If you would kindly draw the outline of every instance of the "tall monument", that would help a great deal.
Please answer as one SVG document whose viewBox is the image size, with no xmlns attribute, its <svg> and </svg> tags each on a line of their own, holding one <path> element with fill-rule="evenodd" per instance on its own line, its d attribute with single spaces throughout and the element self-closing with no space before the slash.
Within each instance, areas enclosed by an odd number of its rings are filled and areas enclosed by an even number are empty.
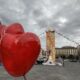
<svg viewBox="0 0 80 80">
<path fill-rule="evenodd" d="M 51 29 L 48 29 L 46 32 L 46 46 L 48 58 L 48 61 L 44 64 L 49 64 L 54 65 L 55 63 L 55 55 L 56 57 L 55 52 L 56 52 L 55 49 L 55 31 Z"/>
</svg>

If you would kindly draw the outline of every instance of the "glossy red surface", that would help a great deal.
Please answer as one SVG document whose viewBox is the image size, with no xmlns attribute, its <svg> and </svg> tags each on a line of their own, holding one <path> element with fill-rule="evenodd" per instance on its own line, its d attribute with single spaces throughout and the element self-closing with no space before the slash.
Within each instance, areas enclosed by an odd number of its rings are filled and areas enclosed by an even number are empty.
<svg viewBox="0 0 80 80">
<path fill-rule="evenodd" d="M 6 30 L 5 32 L 7 33 L 16 34 L 20 34 L 24 33 L 24 30 L 21 24 L 17 23 L 12 23 L 14 24 L 9 25 Z"/>
<path fill-rule="evenodd" d="M 6 28 L 5 25 L 0 24 L 0 64 L 2 60 L 1 53 L 1 39 L 4 34 L 5 28 Z"/>
<path fill-rule="evenodd" d="M 1 24 L 0 25 L 0 49 L 1 47 L 1 41 L 2 37 L 6 34 L 4 33 L 16 34 L 20 34 L 24 33 L 24 30 L 21 24 L 18 23 L 14 23 L 12 24 L 7 27 L 5 25 Z M 1 61 L 1 49 L 0 51 L 0 63 Z"/>
<path fill-rule="evenodd" d="M 40 52 L 40 48 L 41 48 L 40 44 L 40 40 L 39 39 L 35 34 L 27 32 L 28 33 L 26 33 L 19 35 L 15 34 L 17 35 L 9 34 L 5 34 L 1 42 L 2 54 L 2 56 L 3 64 L 8 73 L 12 75 L 12 76 L 16 76 L 16 77 L 25 75 L 31 68 L 35 62 Z"/>
</svg>

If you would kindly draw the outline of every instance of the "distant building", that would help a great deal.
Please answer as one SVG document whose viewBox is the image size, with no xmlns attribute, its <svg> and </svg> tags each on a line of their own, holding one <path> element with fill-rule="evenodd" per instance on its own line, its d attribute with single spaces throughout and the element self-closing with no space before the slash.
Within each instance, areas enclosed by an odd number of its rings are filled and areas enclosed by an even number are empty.
<svg viewBox="0 0 80 80">
<path fill-rule="evenodd" d="M 46 53 L 46 51 L 42 49 L 41 50 L 37 60 L 43 59 L 43 58 L 47 56 Z"/>
<path fill-rule="evenodd" d="M 65 46 L 61 48 L 56 48 L 56 53 L 57 57 L 59 55 L 66 55 L 64 56 L 74 55 L 74 56 L 78 55 L 78 51 L 77 47 L 67 46 Z"/>
<path fill-rule="evenodd" d="M 63 55 L 67 57 L 71 55 L 75 56 L 79 55 L 79 51 L 77 47 L 69 46 L 65 46 L 63 47 L 54 49 L 56 50 L 56 57 Z M 50 58 L 49 57 L 48 52 L 42 49 L 41 48 L 41 52 L 37 60 L 42 60 Z"/>
</svg>

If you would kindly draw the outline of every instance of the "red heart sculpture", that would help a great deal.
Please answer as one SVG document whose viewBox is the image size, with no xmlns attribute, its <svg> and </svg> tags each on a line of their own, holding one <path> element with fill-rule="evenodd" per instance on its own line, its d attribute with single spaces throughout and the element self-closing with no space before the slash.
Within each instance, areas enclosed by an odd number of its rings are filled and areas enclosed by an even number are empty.
<svg viewBox="0 0 80 80">
<path fill-rule="evenodd" d="M 24 33 L 24 30 L 21 24 L 17 23 L 14 23 L 12 24 L 7 27 L 5 32 L 7 33 L 16 34 L 20 34 Z"/>
<path fill-rule="evenodd" d="M 24 33 L 24 30 L 21 24 L 17 23 L 14 23 L 12 24 L 7 27 L 5 25 L 1 24 L 0 25 L 0 43 L 1 45 L 1 38 L 6 34 L 4 33 L 16 34 L 20 34 Z M 0 51 L 0 63 L 1 61 L 1 49 Z M 0 46 L 0 47 L 1 47 L 2 46 Z"/>
<path fill-rule="evenodd" d="M 5 34 L 1 42 L 2 54 L 3 64 L 5 68 L 8 72 L 10 74 L 13 76 L 17 76 L 16 77 L 20 76 L 24 76 L 31 68 L 35 62 L 39 54 L 40 50 L 40 41 L 39 39 L 35 34 L 31 33 L 26 33 L 19 35 Z"/>
<path fill-rule="evenodd" d="M 0 24 L 0 64 L 2 60 L 1 53 L 1 40 L 5 30 L 5 25 Z"/>
<path fill-rule="evenodd" d="M 0 38 L 1 40 L 1 35 L 4 33 L 5 27 L 4 25 L 0 25 Z"/>
</svg>

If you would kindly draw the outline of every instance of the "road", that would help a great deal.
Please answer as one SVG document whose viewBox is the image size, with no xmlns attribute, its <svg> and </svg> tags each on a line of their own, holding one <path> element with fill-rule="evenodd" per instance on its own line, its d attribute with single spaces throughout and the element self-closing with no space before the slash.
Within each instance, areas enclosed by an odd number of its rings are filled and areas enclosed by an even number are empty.
<svg viewBox="0 0 80 80">
<path fill-rule="evenodd" d="M 28 79 L 29 80 L 80 80 L 80 63 L 76 62 L 78 63 L 74 62 L 65 62 L 65 66 L 64 67 L 56 66 L 48 66 L 40 65 L 36 65 L 32 68 L 28 74 L 26 74 L 26 76 Z M 15 78 L 9 75 L 3 67 L 0 67 L 0 80 L 24 80 L 23 77 Z"/>
</svg>

